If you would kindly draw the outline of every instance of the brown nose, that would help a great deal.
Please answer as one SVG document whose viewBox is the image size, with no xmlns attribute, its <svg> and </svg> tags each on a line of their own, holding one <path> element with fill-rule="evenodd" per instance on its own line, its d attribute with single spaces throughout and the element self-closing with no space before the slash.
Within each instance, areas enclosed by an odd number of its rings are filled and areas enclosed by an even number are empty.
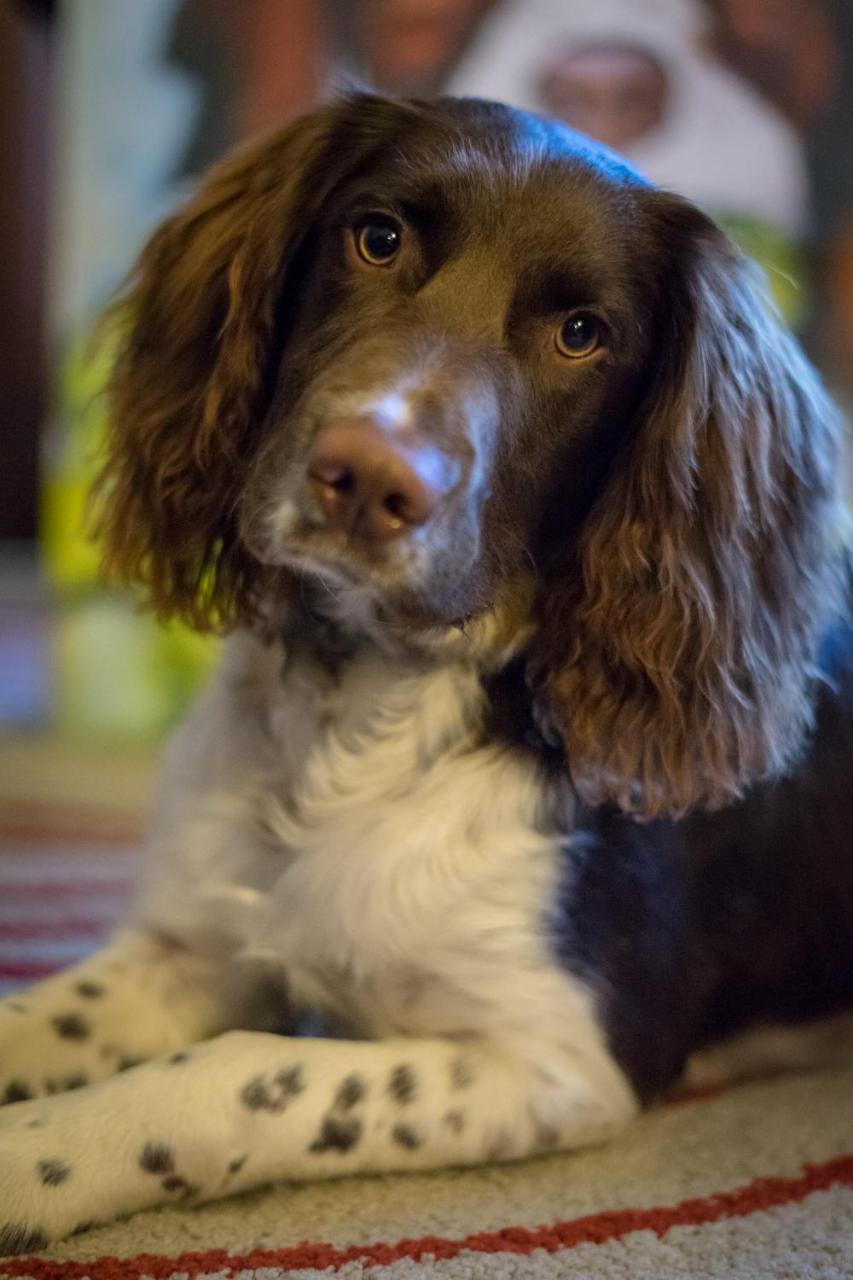
<svg viewBox="0 0 853 1280">
<path fill-rule="evenodd" d="M 308 474 L 315 495 L 329 525 L 358 533 L 373 541 L 384 541 L 398 537 L 426 522 L 455 483 L 458 467 L 436 447 L 424 442 L 404 441 L 387 435 L 373 421 L 344 420 L 330 423 L 319 432 L 308 456 Z"/>
</svg>

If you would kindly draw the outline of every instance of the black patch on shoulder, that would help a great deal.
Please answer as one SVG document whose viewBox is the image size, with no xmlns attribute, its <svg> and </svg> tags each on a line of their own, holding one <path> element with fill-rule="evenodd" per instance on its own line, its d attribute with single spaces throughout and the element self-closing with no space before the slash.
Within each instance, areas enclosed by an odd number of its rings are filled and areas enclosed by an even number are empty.
<svg viewBox="0 0 853 1280">
<path fill-rule="evenodd" d="M 32 1228 L 12 1223 L 0 1224 L 0 1256 L 30 1253 L 45 1248 L 49 1243 L 48 1238 L 44 1232 L 37 1228 Z"/>
<path fill-rule="evenodd" d="M 67 1180 L 71 1173 L 70 1167 L 59 1159 L 46 1159 L 38 1162 L 37 1167 L 39 1177 L 43 1185 L 54 1187 L 60 1185 Z"/>
<path fill-rule="evenodd" d="M 227 1172 L 229 1176 L 233 1176 L 240 1172 L 246 1163 L 249 1154 L 231 1160 L 227 1167 Z"/>
<path fill-rule="evenodd" d="M 60 1038 L 82 1041 L 88 1039 L 91 1034 L 91 1029 L 88 1023 L 80 1014 L 72 1013 L 58 1015 L 52 1019 L 52 1024 Z"/>
<path fill-rule="evenodd" d="M 338 1109 L 344 1111 L 349 1110 L 364 1098 L 367 1092 L 367 1086 L 362 1077 L 354 1073 L 343 1080 L 336 1093 L 333 1105 Z"/>
<path fill-rule="evenodd" d="M 247 1109 L 254 1111 L 262 1110 L 279 1113 L 285 1110 L 292 1100 L 304 1091 L 305 1087 L 301 1064 L 279 1070 L 271 1079 L 261 1074 L 254 1077 L 245 1084 L 240 1092 L 240 1100 Z"/>
<path fill-rule="evenodd" d="M 443 1122 L 450 1131 L 456 1135 L 461 1134 L 464 1128 L 465 1120 L 464 1113 L 458 1109 L 453 1109 L 444 1114 Z"/>
<path fill-rule="evenodd" d="M 18 1102 L 30 1100 L 33 1096 L 29 1087 L 24 1083 L 18 1080 L 12 1080 L 7 1086 L 3 1094 L 2 1101 L 5 1104 L 12 1104 Z"/>
<path fill-rule="evenodd" d="M 167 1060 L 168 1064 L 178 1064 L 186 1062 L 189 1056 L 186 1052 L 179 1051 L 169 1056 Z"/>
<path fill-rule="evenodd" d="M 174 1172 L 174 1160 L 172 1150 L 166 1143 L 147 1143 L 140 1154 L 139 1163 L 140 1167 L 146 1172 L 154 1174 L 169 1174 Z"/>
<path fill-rule="evenodd" d="M 417 1097 L 417 1079 L 413 1067 L 409 1064 L 401 1064 L 393 1068 L 389 1079 L 388 1092 L 394 1100 L 403 1105 L 410 1103 Z"/>
<path fill-rule="evenodd" d="M 404 1148 L 410 1150 L 414 1150 L 420 1147 L 423 1141 L 422 1136 L 412 1126 L 404 1124 L 396 1124 L 392 1130 L 392 1137 L 395 1143 Z"/>
<path fill-rule="evenodd" d="M 450 1079 L 451 1087 L 455 1089 L 467 1088 L 473 1084 L 475 1077 L 472 1065 L 469 1060 L 462 1056 L 458 1056 L 450 1063 Z"/>
<path fill-rule="evenodd" d="M 345 1153 L 353 1148 L 361 1138 L 363 1126 L 360 1120 L 353 1118 L 345 1118 L 329 1114 L 324 1119 L 319 1134 L 309 1148 L 309 1152 L 320 1153 L 332 1150 Z"/>
<path fill-rule="evenodd" d="M 106 993 L 106 989 L 102 984 L 89 980 L 84 980 L 77 983 L 75 988 L 78 994 L 84 998 L 89 999 L 97 999 L 103 997 Z"/>
<path fill-rule="evenodd" d="M 496 740 L 518 750 L 532 753 L 538 762 L 552 774 L 566 772 L 565 747 L 560 736 L 536 714 L 536 700 L 528 682 L 526 664 L 523 658 L 516 658 L 500 671 L 486 676 L 482 682 L 487 701 L 486 733 L 490 741 Z"/>
</svg>

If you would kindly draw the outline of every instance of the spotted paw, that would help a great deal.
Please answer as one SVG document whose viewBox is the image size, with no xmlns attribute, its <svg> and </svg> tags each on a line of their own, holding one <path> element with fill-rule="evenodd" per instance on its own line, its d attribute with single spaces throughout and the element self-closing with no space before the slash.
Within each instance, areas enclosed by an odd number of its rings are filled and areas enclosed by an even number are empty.
<svg viewBox="0 0 853 1280">
<path fill-rule="evenodd" d="M 80 1172 L 64 1149 L 61 1139 L 35 1110 L 35 1104 L 9 1108 L 10 1115 L 0 1130 L 0 1256 L 36 1252 L 75 1230 L 86 1218 L 87 1193 Z"/>
</svg>

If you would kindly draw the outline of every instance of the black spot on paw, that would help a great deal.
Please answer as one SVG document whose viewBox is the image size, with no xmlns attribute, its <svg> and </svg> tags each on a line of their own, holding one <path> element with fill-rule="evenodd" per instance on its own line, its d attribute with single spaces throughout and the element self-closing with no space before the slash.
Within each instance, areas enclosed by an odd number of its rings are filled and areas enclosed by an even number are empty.
<svg viewBox="0 0 853 1280">
<path fill-rule="evenodd" d="M 279 1071 L 275 1077 L 275 1083 L 287 1098 L 296 1096 L 304 1091 L 305 1085 L 302 1075 L 302 1066 L 298 1064 Z"/>
<path fill-rule="evenodd" d="M 364 1080 L 357 1074 L 351 1074 L 344 1079 L 336 1092 L 333 1105 L 338 1109 L 344 1111 L 349 1110 L 364 1098 L 367 1092 L 367 1086 Z"/>
<path fill-rule="evenodd" d="M 552 1150 L 559 1145 L 560 1138 L 560 1132 L 555 1126 L 542 1122 L 537 1122 L 535 1129 L 534 1150 Z"/>
<path fill-rule="evenodd" d="M 507 1129 L 499 1128 L 487 1143 L 485 1147 L 484 1154 L 486 1161 L 497 1161 L 505 1159 L 513 1152 L 514 1144 L 511 1135 Z"/>
<path fill-rule="evenodd" d="M 258 1075 L 247 1082 L 243 1087 L 240 1093 L 240 1100 L 246 1108 L 253 1111 L 267 1109 L 272 1109 L 271 1100 L 265 1080 L 262 1075 Z"/>
<path fill-rule="evenodd" d="M 53 1187 L 59 1186 L 67 1180 L 71 1173 L 70 1167 L 59 1159 L 46 1159 L 38 1162 L 37 1167 L 39 1177 L 43 1185 Z"/>
<path fill-rule="evenodd" d="M 88 1039 L 91 1034 L 90 1024 L 80 1015 L 76 1013 L 68 1013 L 66 1014 L 58 1015 L 52 1019 L 52 1024 L 60 1038 L 82 1041 Z"/>
<path fill-rule="evenodd" d="M 84 980 L 77 983 L 75 989 L 80 996 L 87 999 L 98 999 L 103 997 L 106 993 L 106 989 L 102 984 L 89 980 Z"/>
<path fill-rule="evenodd" d="M 168 1063 L 175 1065 L 183 1063 L 187 1061 L 189 1056 L 186 1052 L 179 1051 L 169 1056 L 167 1060 Z"/>
<path fill-rule="evenodd" d="M 202 1188 L 197 1184 L 192 1183 L 181 1177 L 176 1175 L 172 1175 L 163 1179 L 161 1184 L 164 1190 L 170 1193 L 178 1194 L 180 1199 L 185 1201 L 194 1198 L 201 1194 Z"/>
<path fill-rule="evenodd" d="M 27 1084 L 18 1080 L 11 1080 L 7 1086 L 2 1097 L 3 1104 L 12 1104 L 18 1102 L 30 1100 L 33 1096 L 31 1091 Z"/>
<path fill-rule="evenodd" d="M 332 1115 L 327 1115 L 324 1119 L 319 1133 L 308 1150 L 314 1153 L 321 1153 L 332 1150 L 344 1153 L 356 1146 L 362 1135 L 362 1124 L 360 1120 Z"/>
<path fill-rule="evenodd" d="M 264 1110 L 276 1113 L 283 1111 L 293 1099 L 303 1092 L 305 1085 L 300 1064 L 279 1070 L 272 1078 L 260 1075 L 255 1076 L 244 1085 L 240 1092 L 240 1100 L 246 1108 L 253 1111 Z"/>
<path fill-rule="evenodd" d="M 443 1118 L 443 1122 L 448 1129 L 453 1133 L 457 1135 L 462 1133 L 465 1123 L 464 1113 L 458 1109 L 452 1109 L 445 1114 Z"/>
<path fill-rule="evenodd" d="M 475 1076 L 472 1065 L 469 1060 L 462 1056 L 458 1056 L 451 1061 L 450 1068 L 450 1084 L 455 1089 L 460 1089 L 468 1087 L 474 1083 Z"/>
<path fill-rule="evenodd" d="M 411 1065 L 407 1064 L 401 1064 L 393 1069 L 390 1076 L 388 1087 L 389 1094 L 400 1104 L 407 1104 L 413 1101 L 417 1094 L 417 1081 L 415 1073 Z"/>
<path fill-rule="evenodd" d="M 45 1248 L 49 1242 L 45 1233 L 39 1229 L 12 1223 L 0 1224 L 0 1255 L 9 1255 L 30 1253 Z"/>
<path fill-rule="evenodd" d="M 174 1172 L 174 1160 L 172 1150 L 167 1144 L 159 1143 L 147 1143 L 140 1154 L 139 1163 L 140 1167 L 146 1172 L 154 1174 L 169 1174 Z"/>
<path fill-rule="evenodd" d="M 391 1136 L 394 1142 L 408 1150 L 413 1150 L 419 1148 L 422 1144 L 423 1139 L 419 1132 L 410 1125 L 402 1124 L 394 1125 Z"/>
</svg>

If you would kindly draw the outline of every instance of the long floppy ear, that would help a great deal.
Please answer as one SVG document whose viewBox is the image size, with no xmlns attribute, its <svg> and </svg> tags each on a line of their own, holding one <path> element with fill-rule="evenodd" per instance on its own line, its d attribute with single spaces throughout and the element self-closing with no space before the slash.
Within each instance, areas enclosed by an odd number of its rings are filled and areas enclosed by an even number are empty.
<svg viewBox="0 0 853 1280">
<path fill-rule="evenodd" d="M 227 157 L 215 168 L 189 203 L 160 227 L 143 250 L 115 312 L 121 348 L 108 391 L 110 427 L 105 464 L 95 487 L 95 526 L 105 542 L 104 571 L 126 582 L 142 584 L 158 617 L 180 616 L 202 630 L 254 617 L 263 572 L 243 548 L 238 536 L 236 505 L 271 391 L 276 322 L 287 264 L 334 179 L 336 166 L 326 155 L 340 106 L 325 108 Z"/>
<path fill-rule="evenodd" d="M 715 808 L 737 797 L 749 783 L 778 773 L 793 759 L 810 721 L 815 650 L 833 600 L 832 530 L 839 465 L 839 422 L 814 373 L 755 288 L 755 272 L 709 219 L 678 197 L 652 192 L 648 197 L 658 257 L 657 278 L 649 281 L 656 318 L 659 362 L 633 428 L 625 438 L 569 562 L 545 590 L 543 634 L 548 650 L 537 657 L 549 714 L 563 732 L 572 778 L 582 798 L 593 804 L 612 802 L 643 817 L 682 814 L 694 806 Z"/>
</svg>

